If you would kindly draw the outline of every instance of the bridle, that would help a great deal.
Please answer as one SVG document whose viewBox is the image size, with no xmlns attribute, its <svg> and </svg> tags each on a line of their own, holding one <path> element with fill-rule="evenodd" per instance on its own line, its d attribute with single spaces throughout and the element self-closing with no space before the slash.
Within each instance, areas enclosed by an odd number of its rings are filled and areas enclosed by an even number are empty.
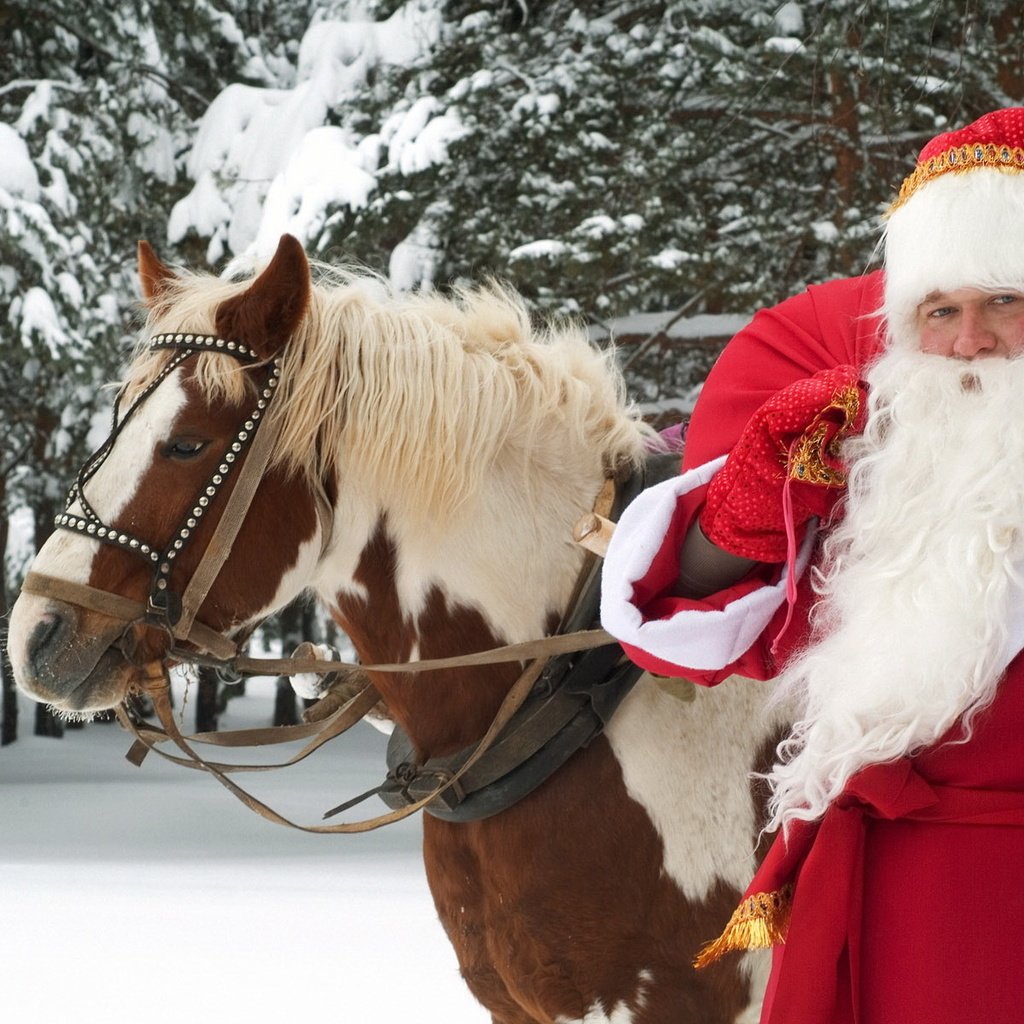
<svg viewBox="0 0 1024 1024">
<path fill-rule="evenodd" d="M 151 566 L 152 572 L 143 621 L 170 634 L 172 641 L 186 640 L 215 654 L 224 647 L 211 638 L 212 631 L 196 622 L 196 615 L 226 559 L 272 453 L 278 431 L 265 420 L 280 377 L 280 360 L 265 362 L 247 346 L 213 335 L 186 333 L 156 334 L 149 344 L 150 351 L 171 350 L 174 355 L 137 397 L 122 418 L 119 414 L 120 398 L 116 401 L 111 432 L 102 445 L 87 459 L 70 491 L 64 512 L 55 517 L 54 526 L 134 554 Z M 266 374 L 255 403 L 222 454 L 214 472 L 197 494 L 170 541 L 164 547 L 104 522 L 85 497 L 85 486 L 105 462 L 131 418 L 166 378 L 192 357 L 206 353 L 221 354 L 233 358 L 244 367 L 266 366 Z M 217 527 L 188 583 L 176 590 L 170 581 L 178 558 L 194 541 L 195 531 L 229 479 L 237 479 Z M 118 617 L 125 609 L 116 599 L 105 603 L 102 591 L 65 581 L 55 581 L 63 584 L 66 600 Z M 61 598 L 51 584 L 48 595 Z M 71 511 L 77 501 L 82 513 Z"/>
</svg>

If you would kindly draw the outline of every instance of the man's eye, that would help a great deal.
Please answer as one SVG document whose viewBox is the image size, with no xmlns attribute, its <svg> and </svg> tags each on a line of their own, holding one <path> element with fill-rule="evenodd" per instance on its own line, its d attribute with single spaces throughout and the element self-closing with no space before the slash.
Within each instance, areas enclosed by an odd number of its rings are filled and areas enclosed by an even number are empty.
<svg viewBox="0 0 1024 1024">
<path fill-rule="evenodd" d="M 1000 305 L 1007 305 L 1018 301 L 1018 296 L 1010 294 L 1004 294 L 1002 295 L 998 295 L 993 298 L 993 303 Z"/>
<path fill-rule="evenodd" d="M 954 307 L 938 307 L 929 311 L 926 315 L 930 318 L 940 319 L 945 318 L 954 312 Z"/>
<path fill-rule="evenodd" d="M 204 450 L 208 443 L 207 441 L 193 438 L 174 438 L 165 445 L 162 454 L 166 457 L 181 460 L 188 460 L 196 457 Z"/>
</svg>

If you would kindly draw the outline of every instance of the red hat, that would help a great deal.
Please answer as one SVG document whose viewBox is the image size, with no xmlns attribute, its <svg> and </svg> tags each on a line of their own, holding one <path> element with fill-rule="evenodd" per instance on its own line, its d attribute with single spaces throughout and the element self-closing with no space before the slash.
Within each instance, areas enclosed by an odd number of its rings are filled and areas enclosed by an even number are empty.
<svg viewBox="0 0 1024 1024">
<path fill-rule="evenodd" d="M 988 113 L 963 129 L 939 134 L 921 150 L 915 169 L 904 181 L 897 199 L 891 206 L 885 232 L 885 310 L 892 338 L 917 347 L 916 309 L 929 293 L 965 287 L 1024 290 L 1024 108 L 1008 108 Z"/>
</svg>

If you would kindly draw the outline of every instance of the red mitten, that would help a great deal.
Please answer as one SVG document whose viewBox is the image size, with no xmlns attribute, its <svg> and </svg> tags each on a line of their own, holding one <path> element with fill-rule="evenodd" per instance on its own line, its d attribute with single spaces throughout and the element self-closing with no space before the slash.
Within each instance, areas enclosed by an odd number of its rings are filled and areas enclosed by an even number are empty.
<svg viewBox="0 0 1024 1024">
<path fill-rule="evenodd" d="M 783 562 L 792 554 L 788 541 L 811 517 L 827 518 L 846 485 L 846 474 L 838 453 L 842 439 L 863 429 L 866 390 L 855 368 L 847 365 L 826 370 L 784 388 L 767 401 L 751 418 L 721 470 L 712 478 L 700 520 L 701 530 L 717 546 L 736 555 L 764 562 Z"/>
</svg>

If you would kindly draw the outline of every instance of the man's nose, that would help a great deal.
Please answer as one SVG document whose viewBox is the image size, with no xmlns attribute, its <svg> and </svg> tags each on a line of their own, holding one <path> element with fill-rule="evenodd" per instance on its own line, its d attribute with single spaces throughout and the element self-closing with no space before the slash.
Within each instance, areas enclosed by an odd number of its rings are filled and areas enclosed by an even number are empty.
<svg viewBox="0 0 1024 1024">
<path fill-rule="evenodd" d="M 998 347 L 998 335 L 990 327 L 981 313 L 965 308 L 961 313 L 960 325 L 954 345 L 954 354 L 963 358 L 970 358 L 993 351 Z"/>
</svg>

